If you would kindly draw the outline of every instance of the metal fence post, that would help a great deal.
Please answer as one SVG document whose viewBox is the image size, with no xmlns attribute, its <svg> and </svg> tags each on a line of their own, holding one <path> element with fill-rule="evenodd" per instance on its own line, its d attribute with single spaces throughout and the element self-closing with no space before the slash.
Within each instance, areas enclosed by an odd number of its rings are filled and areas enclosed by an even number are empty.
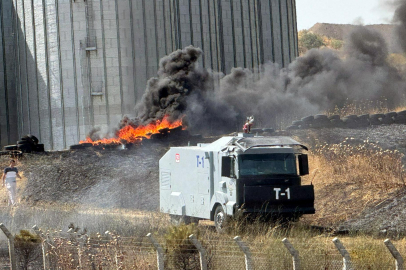
<svg viewBox="0 0 406 270">
<path fill-rule="evenodd" d="M 207 266 L 206 251 L 196 237 L 193 234 L 189 236 L 189 239 L 191 242 L 196 248 L 199 252 L 200 256 L 200 262 L 201 270 L 207 270 Z"/>
<path fill-rule="evenodd" d="M 111 243 L 113 247 L 114 245 L 114 254 L 115 254 L 114 258 L 117 269 L 121 269 L 122 265 L 122 259 L 120 249 L 120 236 L 115 234 L 108 231 L 105 232 L 105 233 L 110 241 L 110 245 Z"/>
<path fill-rule="evenodd" d="M 287 238 L 284 238 L 282 241 L 292 256 L 293 260 L 293 270 L 300 270 L 300 260 L 299 253 L 288 240 Z"/>
<path fill-rule="evenodd" d="M 245 258 L 246 270 L 254 270 L 254 265 L 252 260 L 252 256 L 249 247 L 246 245 L 247 244 L 243 242 L 239 236 L 235 236 L 234 239 L 240 248 L 243 253 L 245 254 Z"/>
<path fill-rule="evenodd" d="M 10 232 L 5 226 L 2 222 L 0 225 L 0 229 L 1 229 L 8 239 L 9 253 L 11 268 L 11 270 L 17 270 L 16 258 L 15 253 L 14 241 L 14 237 Z"/>
<path fill-rule="evenodd" d="M 78 249 L 78 257 L 79 269 L 84 269 L 83 266 L 82 257 L 84 253 L 83 251 L 88 238 L 88 236 L 87 235 L 83 235 L 81 236 L 76 238 L 77 245 Z"/>
<path fill-rule="evenodd" d="M 338 238 L 335 238 L 332 240 L 338 250 L 343 258 L 343 270 L 354 270 L 352 264 L 350 256 L 348 252 Z"/>
<path fill-rule="evenodd" d="M 148 233 L 147 236 L 150 240 L 154 247 L 157 252 L 157 256 L 158 270 L 164 270 L 164 261 L 163 250 L 161 246 L 159 244 L 153 237 L 151 233 Z"/>
<path fill-rule="evenodd" d="M 397 249 L 391 242 L 389 239 L 386 239 L 384 242 L 384 243 L 394 258 L 395 258 L 396 262 L 396 270 L 404 270 L 403 263 L 404 265 L 404 261 L 401 255 Z"/>
<path fill-rule="evenodd" d="M 33 229 L 37 235 L 41 238 L 42 242 L 42 246 L 43 260 L 43 264 L 44 270 L 46 270 L 48 269 L 47 264 L 47 258 L 46 260 L 47 254 L 47 241 L 45 235 L 41 232 L 37 226 L 38 225 L 34 225 L 33 228 Z"/>
</svg>

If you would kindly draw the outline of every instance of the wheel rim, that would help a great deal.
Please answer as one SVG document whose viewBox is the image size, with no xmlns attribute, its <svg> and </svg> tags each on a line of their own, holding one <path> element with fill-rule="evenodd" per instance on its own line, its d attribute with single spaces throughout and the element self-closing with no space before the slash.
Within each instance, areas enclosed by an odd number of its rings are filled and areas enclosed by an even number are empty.
<svg viewBox="0 0 406 270">
<path fill-rule="evenodd" d="M 221 212 L 217 213 L 216 218 L 216 227 L 220 229 L 222 228 L 224 220 L 224 214 L 221 210 Z"/>
</svg>

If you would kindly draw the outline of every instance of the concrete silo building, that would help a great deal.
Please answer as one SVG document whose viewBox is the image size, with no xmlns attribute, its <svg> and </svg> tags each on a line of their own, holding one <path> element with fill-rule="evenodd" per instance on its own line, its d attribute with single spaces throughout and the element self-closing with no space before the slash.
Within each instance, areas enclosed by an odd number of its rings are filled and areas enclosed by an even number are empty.
<svg viewBox="0 0 406 270">
<path fill-rule="evenodd" d="M 133 114 L 135 105 L 144 92 L 147 80 L 156 74 L 160 58 L 178 49 L 191 45 L 202 48 L 204 55 L 200 62 L 204 67 L 227 73 L 234 67 L 244 67 L 254 69 L 269 61 L 277 62 L 284 67 L 298 56 L 295 0 L 6 0 L 2 0 L 0 6 L 1 39 L 0 47 L 0 145 L 14 144 L 21 135 L 30 133 L 36 135 L 47 149 L 64 149 L 84 138 L 93 126 L 115 127 L 122 116 Z"/>
</svg>

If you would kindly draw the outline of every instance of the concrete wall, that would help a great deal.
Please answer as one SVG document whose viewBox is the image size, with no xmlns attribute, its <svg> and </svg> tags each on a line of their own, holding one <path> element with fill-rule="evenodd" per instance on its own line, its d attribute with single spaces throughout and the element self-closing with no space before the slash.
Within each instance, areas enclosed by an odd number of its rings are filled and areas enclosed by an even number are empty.
<svg viewBox="0 0 406 270">
<path fill-rule="evenodd" d="M 144 92 L 147 80 L 156 74 L 160 58 L 177 49 L 192 45 L 202 48 L 204 52 L 201 63 L 206 68 L 227 73 L 234 67 L 244 67 L 254 69 L 271 60 L 285 66 L 298 56 L 295 0 L 79 0 L 3 0 L 0 5 L 1 25 L 0 59 L 3 64 L 0 68 L 0 145 L 13 144 L 20 136 L 30 133 L 36 135 L 45 145 L 46 149 L 64 149 L 84 138 L 93 126 L 115 127 L 123 115 L 133 115 L 133 108 Z"/>
<path fill-rule="evenodd" d="M 13 11 L 13 4 L 12 0 L 0 1 L 0 23 L 1 31 L 0 54 L 1 65 L 0 66 L 0 139 L 1 145 L 5 145 L 12 139 L 16 137 L 18 133 L 20 120 L 17 114 L 18 110 L 16 84 L 16 61 L 14 48 L 16 37 L 14 30 L 16 21 L 14 12 Z"/>
</svg>

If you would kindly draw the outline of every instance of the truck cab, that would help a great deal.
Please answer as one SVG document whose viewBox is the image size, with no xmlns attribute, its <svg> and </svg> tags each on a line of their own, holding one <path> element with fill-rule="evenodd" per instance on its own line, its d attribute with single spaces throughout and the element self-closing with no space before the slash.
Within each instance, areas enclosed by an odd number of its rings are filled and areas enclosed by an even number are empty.
<svg viewBox="0 0 406 270">
<path fill-rule="evenodd" d="M 160 159 L 160 210 L 175 217 L 187 219 L 189 218 L 214 220 L 217 230 L 221 230 L 226 216 L 233 216 L 238 213 L 257 216 L 258 215 L 269 218 L 290 217 L 298 217 L 304 214 L 315 214 L 313 185 L 301 185 L 301 176 L 308 174 L 308 159 L 306 154 L 307 148 L 303 145 L 289 137 L 261 137 L 248 134 L 240 134 L 237 136 L 223 137 L 212 143 L 186 147 L 173 147 Z"/>
</svg>

